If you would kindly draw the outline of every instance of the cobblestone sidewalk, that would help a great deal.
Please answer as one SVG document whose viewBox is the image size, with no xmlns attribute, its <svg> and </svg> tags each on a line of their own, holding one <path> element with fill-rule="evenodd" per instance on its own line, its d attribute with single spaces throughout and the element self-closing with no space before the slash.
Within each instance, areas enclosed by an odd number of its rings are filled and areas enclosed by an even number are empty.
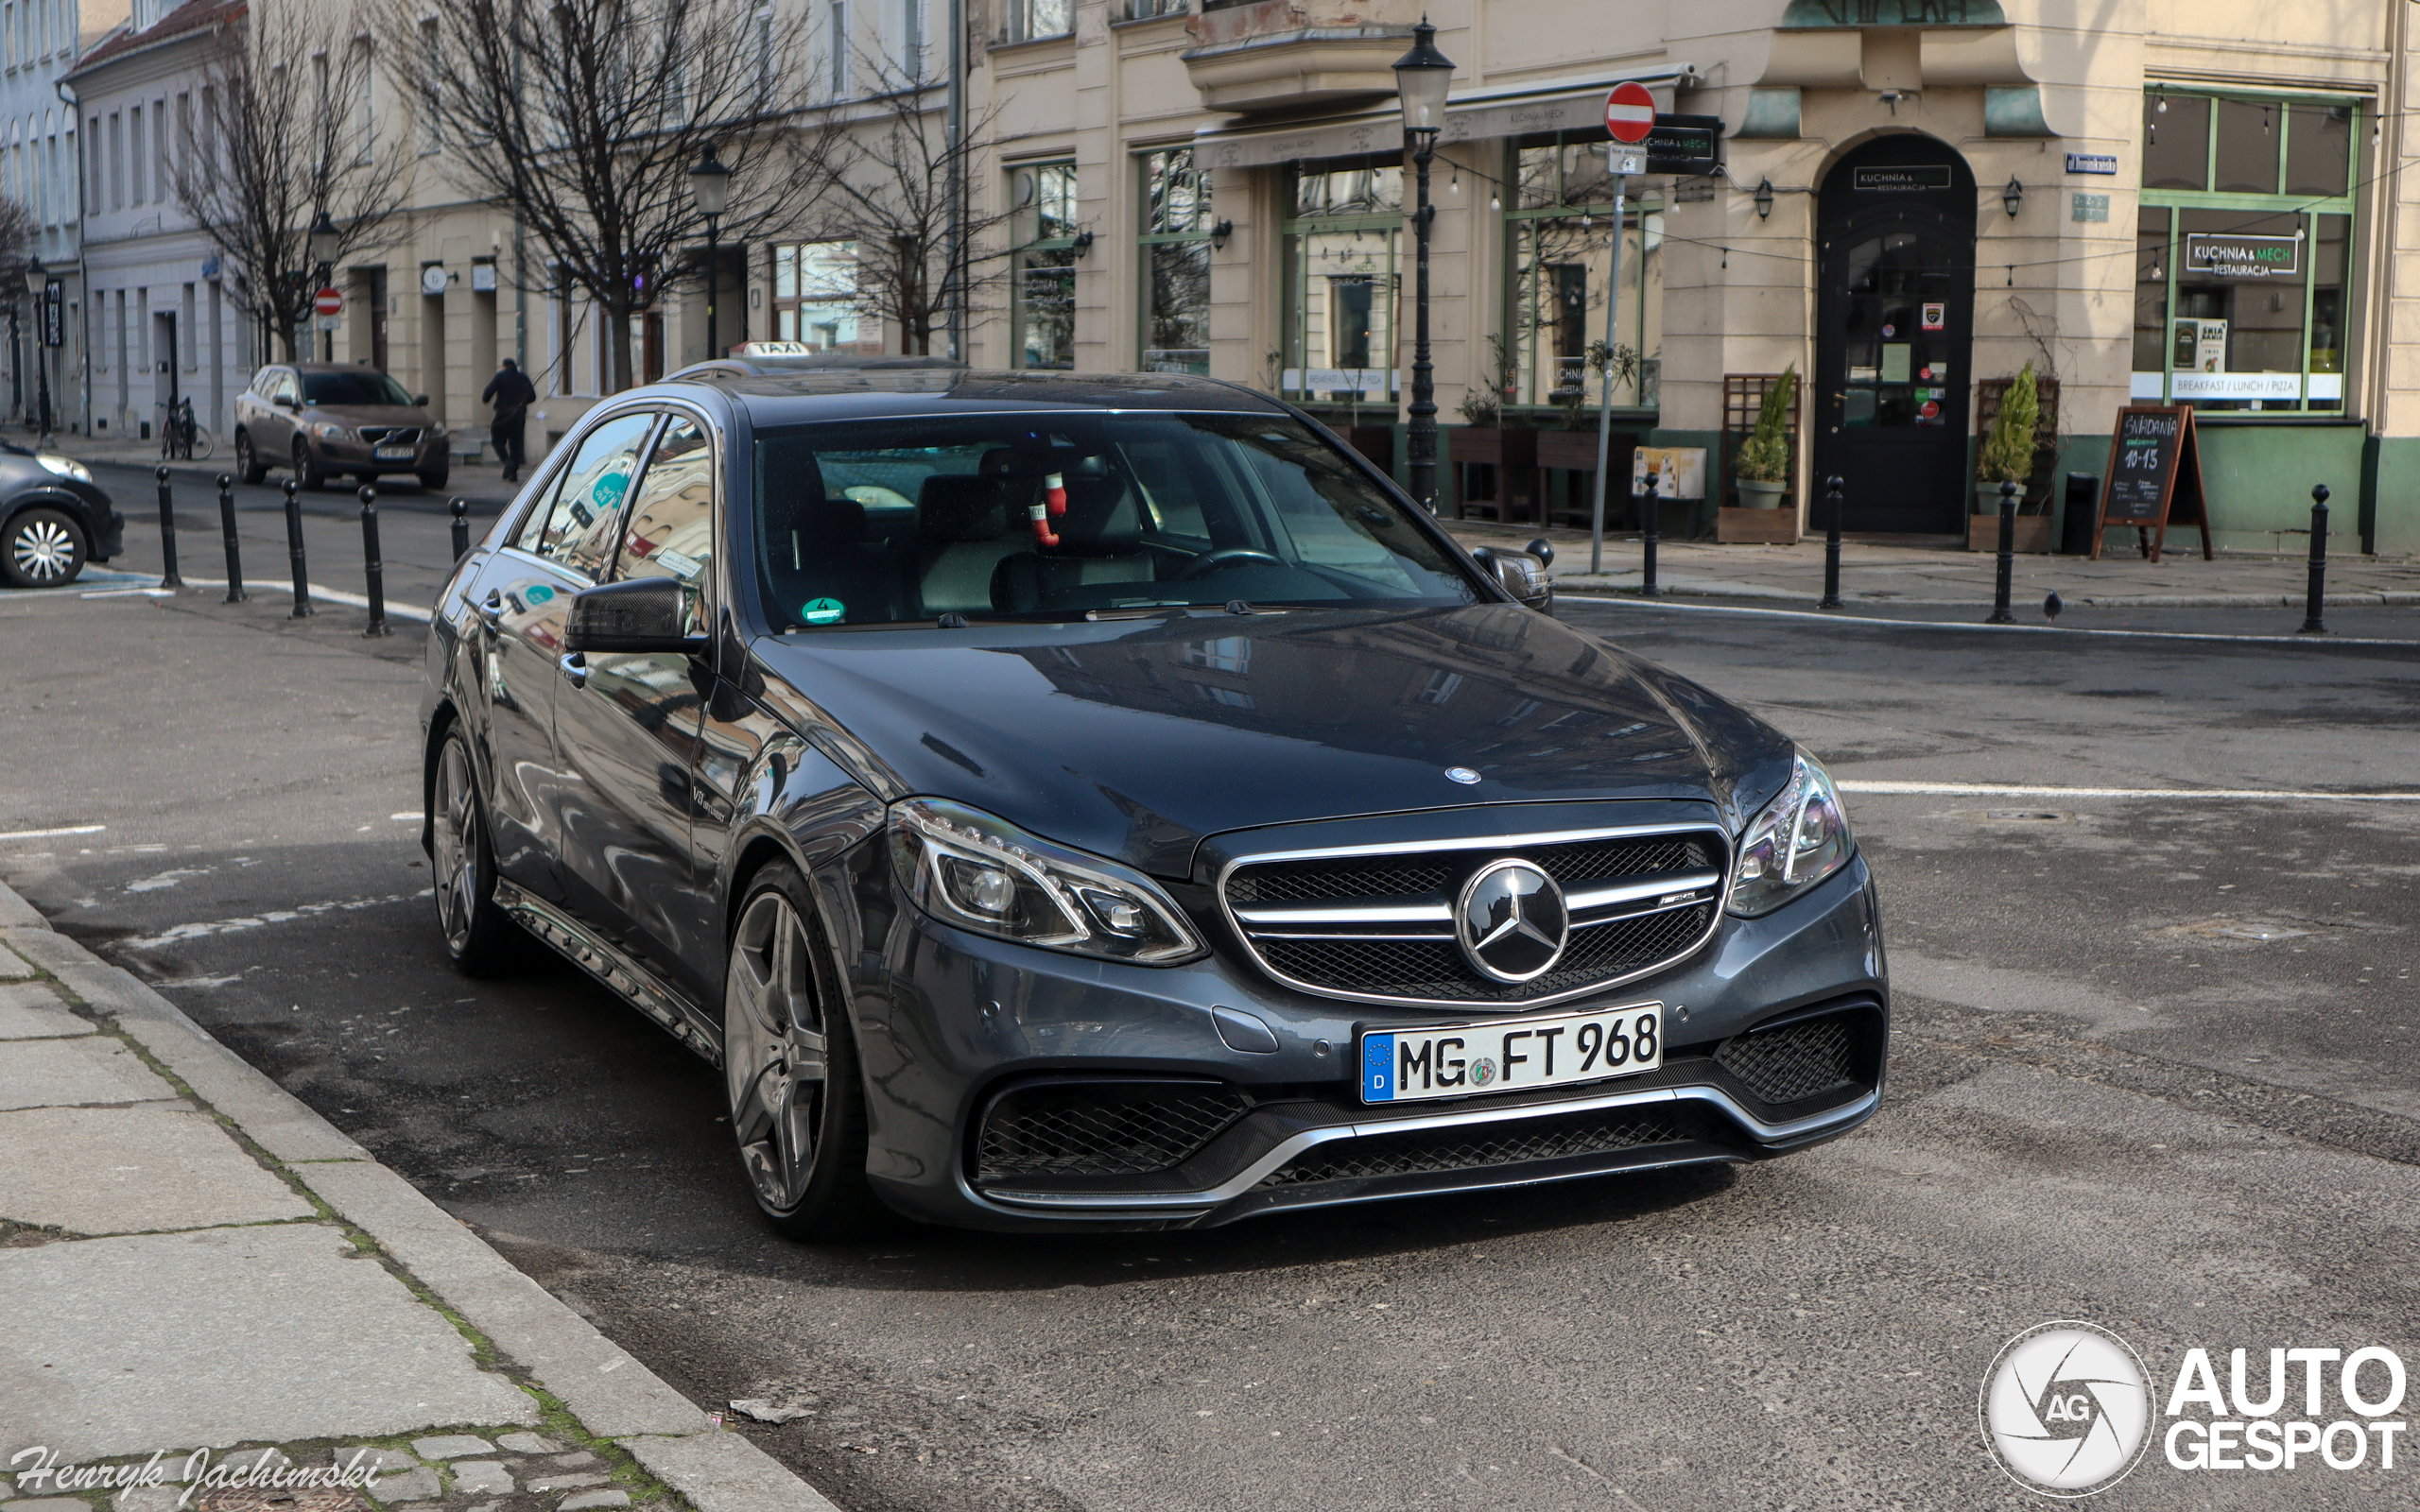
<svg viewBox="0 0 2420 1512">
<path fill-rule="evenodd" d="M 435 1512 L 577 1512 L 632 1506 L 670 1512 L 830 1512 L 830 1502 L 681 1396 L 346 1137 L 219 1045 L 170 1004 L 46 925 L 15 893 L 0 886 L 0 1512 L 354 1512 L 369 1503 Z M 359 1466 L 354 1485 L 268 1487 L 225 1473 L 266 1457 L 270 1468 Z"/>
</svg>

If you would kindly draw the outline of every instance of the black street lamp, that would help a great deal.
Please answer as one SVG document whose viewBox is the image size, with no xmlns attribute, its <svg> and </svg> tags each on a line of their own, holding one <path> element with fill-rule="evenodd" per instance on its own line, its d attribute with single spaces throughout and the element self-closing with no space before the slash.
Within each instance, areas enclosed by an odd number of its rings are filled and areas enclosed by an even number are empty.
<svg viewBox="0 0 2420 1512">
<path fill-rule="evenodd" d="M 717 301 L 718 290 L 718 219 L 728 207 L 732 171 L 718 161 L 710 143 L 688 174 L 694 200 L 706 221 L 706 354 L 709 360 L 718 355 L 717 341 Z"/>
<path fill-rule="evenodd" d="M 1415 338 L 1408 452 L 1411 493 L 1424 508 L 1434 514 L 1436 506 L 1436 411 L 1430 347 L 1429 270 L 1430 225 L 1434 214 L 1428 196 L 1430 167 L 1455 65 L 1432 44 L 1436 29 L 1424 18 L 1414 29 L 1414 46 L 1392 65 L 1397 76 L 1404 128 L 1410 156 L 1416 168 L 1415 228 Z"/>
<path fill-rule="evenodd" d="M 333 264 L 340 249 L 341 234 L 323 208 L 306 234 L 308 252 L 315 266 L 311 296 L 316 297 L 318 288 L 327 286 L 333 279 Z M 325 360 L 333 361 L 333 333 L 327 334 Z"/>
<path fill-rule="evenodd" d="M 25 276 L 28 291 L 36 301 L 36 363 L 38 377 L 39 435 L 45 442 L 51 435 L 51 408 L 47 376 L 46 340 L 48 330 L 47 298 L 49 275 L 38 257 L 29 258 L 26 266 Z"/>
</svg>

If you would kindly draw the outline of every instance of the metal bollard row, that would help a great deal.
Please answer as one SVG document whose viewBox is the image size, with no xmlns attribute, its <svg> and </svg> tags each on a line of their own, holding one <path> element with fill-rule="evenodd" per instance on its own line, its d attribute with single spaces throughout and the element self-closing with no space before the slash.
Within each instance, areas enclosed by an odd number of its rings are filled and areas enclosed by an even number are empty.
<svg viewBox="0 0 2420 1512">
<path fill-rule="evenodd" d="M 1999 485 L 2000 506 L 1995 607 L 1986 624 L 2002 625 L 2014 623 L 2012 605 L 2014 537 L 2018 487 L 2015 483 L 2004 481 Z"/>
<path fill-rule="evenodd" d="M 470 549 L 470 534 L 467 517 L 468 504 L 465 498 L 457 496 L 450 501 L 451 527 L 451 540 L 454 560 L 458 563 Z"/>
<path fill-rule="evenodd" d="M 218 500 L 222 527 L 228 588 L 224 603 L 247 602 L 249 596 L 244 587 L 231 475 L 222 473 L 216 477 Z"/>
<path fill-rule="evenodd" d="M 1837 610 L 1844 607 L 1840 595 L 1840 576 L 1844 479 L 1835 473 L 1826 478 L 1826 498 L 1829 508 L 1826 534 L 1824 589 L 1819 609 Z"/>
<path fill-rule="evenodd" d="M 2297 633 L 2326 634 L 2323 617 L 2330 490 L 2324 483 L 2311 489 L 2312 505 L 2307 586 L 2306 619 Z"/>
<path fill-rule="evenodd" d="M 289 546 L 291 589 L 293 601 L 289 618 L 297 619 L 310 617 L 315 611 L 311 601 L 297 482 L 290 477 L 284 481 L 285 509 Z"/>
<path fill-rule="evenodd" d="M 180 576 L 169 468 L 161 465 L 156 471 L 158 511 L 164 559 L 164 574 L 160 587 L 177 591 L 184 586 Z"/>
<path fill-rule="evenodd" d="M 383 586 L 383 567 L 380 551 L 376 502 L 378 493 L 374 485 L 365 484 L 358 489 L 365 557 L 365 570 L 370 620 L 363 633 L 366 638 L 385 637 L 392 634 L 386 618 Z"/>
</svg>

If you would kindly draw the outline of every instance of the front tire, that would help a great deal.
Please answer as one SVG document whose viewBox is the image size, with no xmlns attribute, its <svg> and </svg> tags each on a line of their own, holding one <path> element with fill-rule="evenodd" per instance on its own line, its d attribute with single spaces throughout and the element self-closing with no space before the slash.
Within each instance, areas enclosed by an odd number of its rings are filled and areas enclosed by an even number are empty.
<svg viewBox="0 0 2420 1512">
<path fill-rule="evenodd" d="M 257 486 L 267 478 L 268 467 L 259 459 L 252 440 L 248 432 L 238 430 L 234 441 L 236 470 L 243 483 L 249 486 Z"/>
<path fill-rule="evenodd" d="M 494 901 L 496 871 L 467 740 L 458 725 L 447 730 L 429 791 L 435 901 L 441 933 L 454 966 L 463 974 L 475 978 L 496 974 L 516 961 L 527 937 Z"/>
<path fill-rule="evenodd" d="M 56 588 L 71 583 L 79 576 L 89 551 L 81 530 L 71 517 L 57 509 L 38 507 L 26 510 L 9 520 L 4 531 L 0 531 L 0 572 L 11 585 L 22 588 Z"/>
<path fill-rule="evenodd" d="M 326 486 L 327 478 L 305 441 L 298 437 L 293 445 L 292 474 L 299 488 L 312 491 L 323 491 Z"/>
<path fill-rule="evenodd" d="M 442 490 L 447 485 L 450 475 L 450 468 L 439 468 L 430 470 L 421 471 L 416 473 L 417 480 L 423 489 L 433 491 Z"/>
<path fill-rule="evenodd" d="M 866 1177 L 867 1140 L 863 1089 L 850 1024 L 821 951 L 821 934 L 804 881 L 788 862 L 773 862 L 754 875 L 739 911 L 726 971 L 723 1052 L 730 1121 L 749 1186 L 769 1224 L 787 1239 L 829 1243 L 865 1238 L 882 1228 L 888 1216 Z"/>
</svg>

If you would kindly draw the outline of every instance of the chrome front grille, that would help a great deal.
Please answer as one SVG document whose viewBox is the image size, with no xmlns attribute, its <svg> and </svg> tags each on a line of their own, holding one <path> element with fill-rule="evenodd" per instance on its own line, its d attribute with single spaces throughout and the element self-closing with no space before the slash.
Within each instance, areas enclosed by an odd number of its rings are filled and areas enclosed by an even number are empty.
<svg viewBox="0 0 2420 1512">
<path fill-rule="evenodd" d="M 364 442 L 374 445 L 383 444 L 417 444 L 421 438 L 421 430 L 416 427 L 383 427 L 370 426 L 360 428 L 359 434 Z"/>
<path fill-rule="evenodd" d="M 1709 936 L 1719 915 L 1729 857 L 1725 836 L 1710 827 L 1646 832 L 1587 832 L 1339 852 L 1317 851 L 1245 857 L 1229 866 L 1221 881 L 1221 897 L 1242 938 L 1266 971 L 1290 985 L 1325 995 L 1389 1003 L 1527 1005 L 1572 996 L 1656 970 L 1691 953 Z M 1454 908 L 1465 884 L 1481 868 L 1509 857 L 1526 861 L 1556 880 L 1570 913 L 1568 944 L 1550 971 L 1526 983 L 1502 984 L 1474 968 L 1458 940 Z"/>
</svg>

